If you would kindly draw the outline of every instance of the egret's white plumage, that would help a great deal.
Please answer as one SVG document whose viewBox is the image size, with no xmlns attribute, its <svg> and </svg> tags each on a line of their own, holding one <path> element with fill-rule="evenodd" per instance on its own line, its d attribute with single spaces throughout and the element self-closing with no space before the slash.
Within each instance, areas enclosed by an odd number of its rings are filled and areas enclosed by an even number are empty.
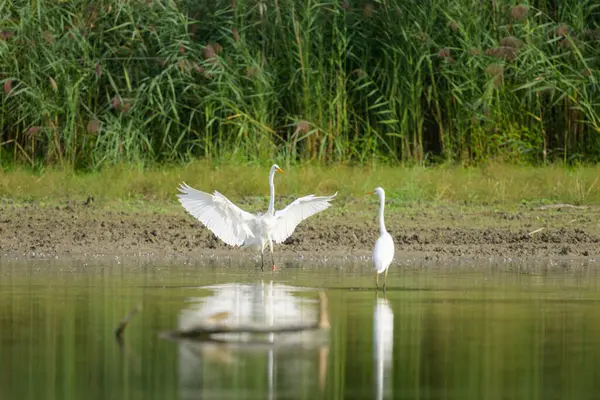
<svg viewBox="0 0 600 400">
<path fill-rule="evenodd" d="M 275 212 L 274 205 L 275 198 L 274 189 L 274 176 L 276 172 L 284 172 L 276 164 L 271 167 L 269 178 L 270 192 L 269 206 L 265 214 L 251 214 L 239 208 L 219 192 L 215 191 L 213 195 L 194 189 L 183 182 L 178 189 L 181 193 L 177 195 L 181 204 L 189 213 L 200 221 L 227 245 L 248 247 L 261 252 L 261 258 L 267 243 L 269 246 L 273 262 L 273 241 L 280 244 L 290 237 L 300 222 L 313 215 L 328 208 L 332 199 L 336 196 L 337 192 L 331 196 L 320 196 L 308 195 L 297 199 L 281 210 Z"/>
<path fill-rule="evenodd" d="M 387 281 L 387 275 L 389 267 L 394 257 L 394 244 L 392 236 L 387 232 L 384 221 L 385 196 L 385 192 L 381 187 L 377 187 L 374 191 L 368 194 L 376 193 L 380 197 L 379 218 L 379 225 L 380 235 L 375 244 L 373 254 L 373 261 L 375 266 L 377 287 L 378 287 L 378 278 L 380 274 L 385 272 L 385 280 L 383 288 L 385 289 Z"/>
</svg>

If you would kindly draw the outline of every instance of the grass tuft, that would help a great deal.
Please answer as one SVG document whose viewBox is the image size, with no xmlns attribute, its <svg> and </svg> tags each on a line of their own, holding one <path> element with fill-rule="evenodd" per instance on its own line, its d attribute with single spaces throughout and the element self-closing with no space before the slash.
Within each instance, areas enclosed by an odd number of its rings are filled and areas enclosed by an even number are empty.
<svg viewBox="0 0 600 400">
<path fill-rule="evenodd" d="M 286 174 L 275 176 L 276 196 L 290 198 L 309 194 L 328 195 L 338 191 L 337 201 L 342 204 L 368 201 L 363 194 L 381 185 L 386 191 L 390 204 L 412 204 L 453 203 L 475 205 L 503 205 L 565 203 L 580 205 L 600 203 L 600 166 L 592 167 L 566 168 L 561 166 L 532 167 L 489 164 L 481 168 L 475 168 L 444 165 L 431 168 L 423 167 L 401 168 L 375 164 L 361 168 L 343 165 L 327 166 L 306 164 L 301 167 L 284 167 Z M 62 201 L 71 200 L 84 203 L 90 195 L 98 203 L 145 201 L 176 204 L 177 186 L 183 181 L 197 189 L 211 193 L 216 189 L 234 202 L 250 202 L 254 199 L 263 199 L 265 206 L 269 195 L 268 180 L 268 167 L 252 164 L 246 166 L 196 162 L 183 166 L 152 168 L 132 168 L 127 165 L 116 165 L 90 174 L 50 168 L 36 174 L 22 167 L 0 173 L 0 196 L 15 201 Z"/>
</svg>

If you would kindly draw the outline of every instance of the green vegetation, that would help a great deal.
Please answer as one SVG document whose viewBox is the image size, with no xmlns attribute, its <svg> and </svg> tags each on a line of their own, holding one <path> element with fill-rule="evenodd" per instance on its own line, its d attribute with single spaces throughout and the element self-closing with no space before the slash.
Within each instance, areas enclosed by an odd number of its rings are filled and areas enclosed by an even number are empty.
<svg viewBox="0 0 600 400">
<path fill-rule="evenodd" d="M 276 194 L 278 198 L 291 197 L 315 193 L 324 195 L 339 191 L 337 203 L 360 206 L 365 201 L 372 202 L 376 200 L 363 194 L 379 185 L 386 189 L 389 206 L 418 203 L 459 203 L 473 205 L 515 205 L 524 202 L 539 204 L 558 202 L 577 204 L 600 204 L 600 165 L 593 167 L 565 168 L 561 166 L 529 167 L 491 164 L 481 168 L 448 167 L 442 166 L 431 168 L 420 167 L 406 168 L 383 166 L 373 166 L 362 168 L 337 165 L 329 167 L 305 165 L 285 168 L 286 174 L 276 176 Z M 212 166 L 205 162 L 196 162 L 183 167 L 159 168 L 133 168 L 121 166 L 108 167 L 93 173 L 82 173 L 49 169 L 40 175 L 22 168 L 0 173 L 0 197 L 20 201 L 35 200 L 39 201 L 74 200 L 83 202 L 90 196 L 102 203 L 148 201 L 161 207 L 167 203 L 179 208 L 175 196 L 179 183 L 184 181 L 196 188 L 209 192 L 217 190 L 239 204 L 264 207 L 269 194 L 268 183 L 268 167 L 253 165 L 243 166 L 235 165 Z"/>
<path fill-rule="evenodd" d="M 277 159 L 289 164 L 308 160 L 363 163 L 375 158 L 393 163 L 425 164 L 436 160 L 478 164 L 492 159 L 513 162 L 597 162 L 600 158 L 600 92 L 598 67 L 600 58 L 600 9 L 596 0 L 534 1 L 521 4 L 506 0 L 478 2 L 464 0 L 400 1 L 279 0 L 274 2 L 237 0 L 188 1 L 124 0 L 83 1 L 19 0 L 0 3 L 0 82 L 4 86 L 0 94 L 0 158 L 5 163 L 25 163 L 34 167 L 54 165 L 95 170 L 119 163 L 150 165 L 203 158 L 228 162 L 263 162 Z"/>
</svg>

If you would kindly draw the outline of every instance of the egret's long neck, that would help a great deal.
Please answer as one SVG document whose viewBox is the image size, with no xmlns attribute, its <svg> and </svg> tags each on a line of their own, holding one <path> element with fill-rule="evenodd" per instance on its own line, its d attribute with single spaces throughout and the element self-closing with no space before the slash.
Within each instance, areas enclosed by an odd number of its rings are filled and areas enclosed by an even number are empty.
<svg viewBox="0 0 600 400">
<path fill-rule="evenodd" d="M 382 235 L 387 232 L 386 229 L 384 221 L 384 217 L 385 199 L 385 194 L 381 194 L 380 197 L 379 219 L 380 235 Z"/>
<path fill-rule="evenodd" d="M 269 179 L 270 191 L 270 198 L 267 213 L 272 214 L 270 215 L 274 214 L 275 191 L 274 184 L 274 176 L 276 171 L 273 169 L 270 173 Z"/>
</svg>

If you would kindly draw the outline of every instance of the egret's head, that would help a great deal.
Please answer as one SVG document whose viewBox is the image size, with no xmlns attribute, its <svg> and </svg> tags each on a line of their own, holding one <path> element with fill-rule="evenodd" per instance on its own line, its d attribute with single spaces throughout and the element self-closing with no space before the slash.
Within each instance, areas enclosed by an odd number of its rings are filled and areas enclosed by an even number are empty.
<svg viewBox="0 0 600 400">
<path fill-rule="evenodd" d="M 368 194 L 376 194 L 380 196 L 384 195 L 385 193 L 383 189 L 384 188 L 378 187 L 373 190 L 373 191 L 365 193 Z"/>
<path fill-rule="evenodd" d="M 272 173 L 273 172 L 277 171 L 275 172 L 286 173 L 276 164 L 274 164 L 271 169 Z"/>
</svg>

